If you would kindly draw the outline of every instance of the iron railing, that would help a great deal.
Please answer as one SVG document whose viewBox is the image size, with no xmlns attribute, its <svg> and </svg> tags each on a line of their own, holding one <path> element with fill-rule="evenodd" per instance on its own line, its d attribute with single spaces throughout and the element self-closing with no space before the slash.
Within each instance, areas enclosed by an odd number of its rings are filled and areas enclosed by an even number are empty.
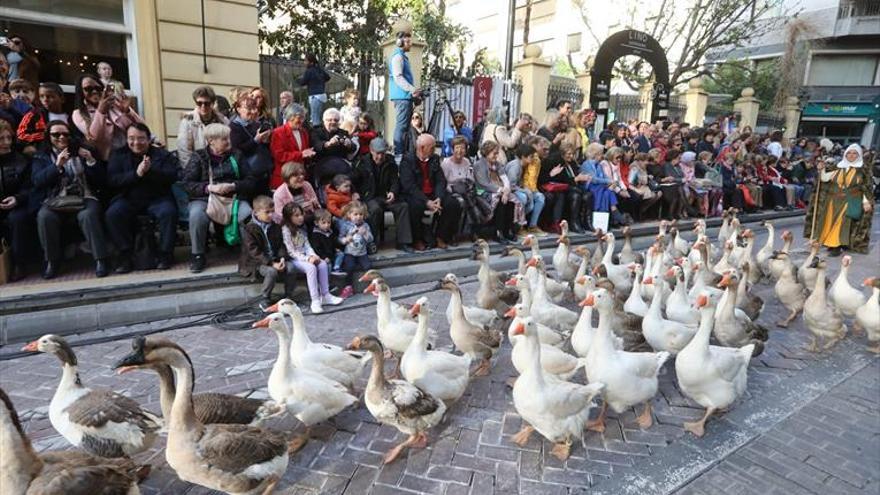
<svg viewBox="0 0 880 495">
<path fill-rule="evenodd" d="M 643 106 L 641 95 L 636 94 L 632 95 L 625 95 L 615 94 L 610 96 L 609 105 L 609 112 L 613 114 L 609 116 L 609 120 L 624 122 L 633 119 L 639 119 Z"/>
</svg>

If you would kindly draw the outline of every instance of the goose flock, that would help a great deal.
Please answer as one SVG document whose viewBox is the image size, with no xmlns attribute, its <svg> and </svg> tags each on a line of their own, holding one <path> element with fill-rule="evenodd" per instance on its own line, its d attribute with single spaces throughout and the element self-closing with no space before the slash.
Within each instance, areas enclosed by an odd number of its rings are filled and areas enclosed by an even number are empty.
<svg viewBox="0 0 880 495">
<path fill-rule="evenodd" d="M 346 348 L 310 340 L 301 309 L 288 298 L 277 302 L 253 328 L 273 331 L 279 350 L 267 382 L 270 401 L 222 394 L 192 394 L 196 376 L 190 356 L 177 344 L 162 337 L 138 337 L 114 366 L 120 374 L 145 369 L 159 377 L 161 416 L 142 409 L 136 401 L 114 391 L 89 388 L 80 380 L 76 355 L 64 338 L 50 333 L 26 345 L 23 350 L 55 354 L 62 366 L 61 379 L 48 407 L 51 425 L 79 451 L 35 453 L 9 398 L 0 388 L 0 448 L 0 483 L 7 494 L 134 494 L 150 467 L 136 464 L 131 457 L 152 447 L 159 435 L 166 435 L 165 460 L 181 480 L 232 494 L 271 494 L 286 471 L 289 459 L 310 440 L 310 428 L 362 402 L 375 420 L 403 432 L 407 439 L 387 452 L 383 461 L 393 463 L 405 449 L 426 447 L 429 431 L 443 421 L 448 409 L 465 394 L 472 378 L 490 373 L 506 334 L 517 379 L 511 380 L 513 405 L 524 422 L 512 441 L 523 446 L 535 431 L 554 444 L 551 454 L 566 460 L 574 441 L 582 438 L 585 430 L 603 432 L 608 407 L 619 413 L 635 408 L 639 428 L 649 429 L 653 423 L 651 404 L 658 391 L 658 375 L 670 360 L 681 392 L 706 410 L 700 420 L 682 424 L 687 431 L 703 437 L 709 417 L 730 408 L 746 391 L 749 361 L 762 353 L 771 331 L 758 321 L 766 303 L 751 291 L 754 284 L 769 283 L 789 315 L 776 326 L 785 328 L 801 315 L 811 338 L 809 351 L 828 350 L 847 335 L 848 325 L 866 334 L 870 352 L 880 353 L 880 276 L 866 279 L 867 295 L 849 283 L 850 256 L 842 256 L 840 273 L 831 284 L 826 278 L 827 261 L 818 256 L 818 243 L 809 243 L 809 257 L 798 267 L 792 260 L 792 233 L 781 232 L 783 248 L 776 250 L 774 225 L 765 222 L 769 240 L 755 253 L 755 233 L 741 227 L 735 210 L 726 211 L 715 243 L 710 241 L 705 223 L 698 219 L 692 243 L 671 222 L 661 222 L 655 241 L 642 254 L 633 250 L 630 228 L 623 229 L 623 248 L 617 253 L 613 233 L 596 232 L 596 251 L 572 245 L 564 222 L 549 273 L 535 237 L 526 236 L 521 248 L 507 247 L 501 255 L 516 257 L 517 271 L 506 275 L 491 269 L 489 244 L 481 240 L 474 244 L 472 258 L 479 263 L 475 301 L 466 304 L 456 274 L 446 274 L 434 288 L 451 294 L 444 314 L 455 351 L 437 350 L 438 321 L 426 296 L 409 306 L 392 301 L 391 288 L 380 272 L 372 269 L 360 277 L 376 300 L 376 333 L 355 336 Z M 294 437 L 261 425 L 286 413 L 305 425 L 305 432 Z M 386 360 L 395 360 L 394 374 L 386 374 Z M 355 389 L 369 367 L 365 390 Z"/>
</svg>

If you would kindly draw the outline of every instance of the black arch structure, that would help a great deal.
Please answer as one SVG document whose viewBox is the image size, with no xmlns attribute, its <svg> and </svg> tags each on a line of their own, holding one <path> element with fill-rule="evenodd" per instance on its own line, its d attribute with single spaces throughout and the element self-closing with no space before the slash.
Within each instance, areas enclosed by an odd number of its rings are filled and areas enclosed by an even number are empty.
<svg viewBox="0 0 880 495">
<path fill-rule="evenodd" d="M 625 30 L 616 33 L 605 40 L 597 52 L 591 72 L 590 107 L 600 115 L 597 124 L 604 125 L 609 108 L 611 74 L 614 63 L 620 58 L 629 55 L 639 56 L 652 65 L 655 81 L 651 95 L 653 100 L 651 122 L 664 119 L 668 116 L 669 94 L 669 72 L 668 63 L 665 52 L 658 42 L 648 34 L 640 31 L 632 30 Z"/>
</svg>

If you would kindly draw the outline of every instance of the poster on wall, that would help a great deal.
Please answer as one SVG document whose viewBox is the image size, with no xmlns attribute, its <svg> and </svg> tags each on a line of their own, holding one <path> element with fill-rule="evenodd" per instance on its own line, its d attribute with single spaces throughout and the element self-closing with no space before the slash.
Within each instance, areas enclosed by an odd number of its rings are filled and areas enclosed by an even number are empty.
<svg viewBox="0 0 880 495">
<path fill-rule="evenodd" d="M 485 110 L 491 107 L 491 99 L 493 82 L 492 78 L 479 76 L 473 79 L 474 96 L 473 97 L 473 111 L 470 122 L 475 123 L 481 120 Z"/>
</svg>

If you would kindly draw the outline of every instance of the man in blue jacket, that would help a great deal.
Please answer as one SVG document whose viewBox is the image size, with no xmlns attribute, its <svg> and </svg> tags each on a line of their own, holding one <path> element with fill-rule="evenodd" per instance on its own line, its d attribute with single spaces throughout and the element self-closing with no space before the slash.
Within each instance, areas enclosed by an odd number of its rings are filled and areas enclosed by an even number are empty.
<svg viewBox="0 0 880 495">
<path fill-rule="evenodd" d="M 399 163 L 399 158 L 403 155 L 407 145 L 405 141 L 411 122 L 414 104 L 413 99 L 421 96 L 422 91 L 414 86 L 415 82 L 407 52 L 411 50 L 412 40 L 412 32 L 402 31 L 397 34 L 396 48 L 392 53 L 389 60 L 389 99 L 393 102 L 395 110 L 395 127 L 393 135 L 394 153 Z M 415 143 L 409 143 L 410 152 Z"/>
</svg>

